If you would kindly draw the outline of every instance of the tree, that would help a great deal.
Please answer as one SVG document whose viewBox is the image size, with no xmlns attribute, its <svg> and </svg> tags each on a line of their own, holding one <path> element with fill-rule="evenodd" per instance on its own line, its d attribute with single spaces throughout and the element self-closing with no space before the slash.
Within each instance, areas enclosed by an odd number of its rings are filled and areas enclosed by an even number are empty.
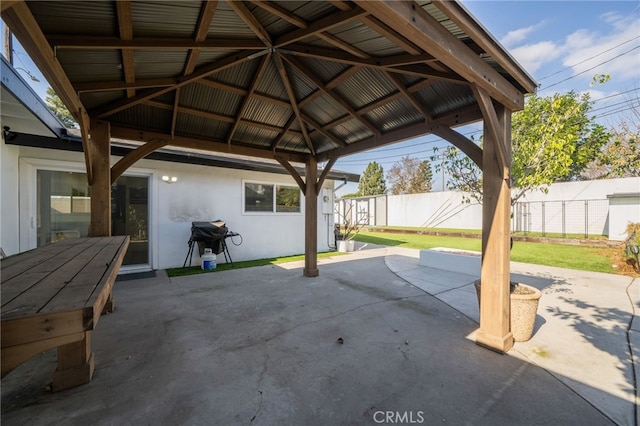
<svg viewBox="0 0 640 426">
<path fill-rule="evenodd" d="M 357 192 L 358 196 L 363 196 L 380 195 L 386 193 L 386 182 L 385 182 L 383 169 L 381 165 L 374 161 L 369 163 L 360 178 Z"/>
<path fill-rule="evenodd" d="M 78 126 L 76 121 L 62 101 L 59 97 L 51 87 L 49 87 L 46 92 L 46 96 L 45 100 L 47 104 L 47 106 L 54 114 L 65 126 L 67 128 L 77 128 Z"/>
<path fill-rule="evenodd" d="M 511 202 L 513 204 L 529 191 L 538 188 L 545 192 L 548 186 L 556 181 L 577 180 L 590 163 L 597 158 L 603 145 L 609 140 L 610 135 L 603 126 L 594 122 L 594 117 L 588 116 L 593 104 L 588 93 L 580 95 L 572 91 L 565 94 L 555 94 L 545 97 L 540 97 L 534 94 L 527 98 L 524 110 L 513 115 L 512 124 L 512 162 L 511 166 L 512 192 Z M 481 173 L 473 162 L 466 156 L 459 156 L 457 150 L 451 149 L 445 152 L 445 160 L 442 165 L 450 177 L 447 187 L 452 190 L 473 191 L 470 197 L 481 202 L 482 192 Z"/>
<path fill-rule="evenodd" d="M 618 123 L 611 130 L 612 136 L 608 143 L 603 147 L 601 155 L 596 159 L 590 163 L 583 175 L 591 179 L 618 178 L 640 176 L 640 110 L 636 99 L 628 102 L 631 117 L 622 117 Z"/>
<path fill-rule="evenodd" d="M 386 178 L 391 183 L 390 193 L 394 195 L 421 193 L 432 191 L 432 172 L 429 160 L 420 161 L 417 159 L 406 156 L 394 164 L 387 174 Z"/>
</svg>

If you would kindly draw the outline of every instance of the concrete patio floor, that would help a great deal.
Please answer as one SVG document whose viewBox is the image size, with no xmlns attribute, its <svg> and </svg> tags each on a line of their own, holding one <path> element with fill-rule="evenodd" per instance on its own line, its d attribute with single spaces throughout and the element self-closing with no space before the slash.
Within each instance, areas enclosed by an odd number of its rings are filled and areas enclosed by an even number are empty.
<svg viewBox="0 0 640 426">
<path fill-rule="evenodd" d="M 637 424 L 636 388 L 630 346 L 640 353 L 640 323 L 632 317 L 640 308 L 640 283 L 626 277 L 512 263 L 513 276 L 543 290 L 535 333 L 531 341 L 519 343 L 505 356 L 476 346 L 473 339 L 478 314 L 472 284 L 475 277 L 459 271 L 420 266 L 418 250 L 367 247 L 357 253 L 320 260 L 320 277 L 303 278 L 301 262 L 168 279 L 162 270 L 153 278 L 117 281 L 114 289 L 117 311 L 102 317 L 93 337 L 96 368 L 92 383 L 56 394 L 46 390 L 55 366 L 55 350 L 44 353 L 10 373 L 2 382 L 2 425 L 90 424 L 95 425 L 153 424 L 224 425 L 363 425 L 391 423 L 475 425 L 494 424 L 578 425 Z"/>
</svg>

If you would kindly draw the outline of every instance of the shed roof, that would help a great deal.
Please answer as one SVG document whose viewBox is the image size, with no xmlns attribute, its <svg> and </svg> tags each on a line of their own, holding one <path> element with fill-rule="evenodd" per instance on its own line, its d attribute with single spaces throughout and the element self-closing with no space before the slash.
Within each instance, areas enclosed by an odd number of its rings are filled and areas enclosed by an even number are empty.
<svg viewBox="0 0 640 426">
<path fill-rule="evenodd" d="M 490 94 L 493 100 L 514 111 L 522 108 L 524 94 L 535 90 L 535 82 L 458 2 L 438 1 L 407 2 L 385 1 L 127 1 L 96 0 L 89 2 L 59 1 L 2 2 L 2 16 L 81 125 L 87 127 L 89 119 L 109 120 L 113 137 L 139 141 L 166 140 L 169 145 L 302 162 L 311 155 L 321 162 L 426 133 L 440 127 L 450 128 L 482 119 L 482 114 L 471 85 L 478 85 Z"/>
</svg>

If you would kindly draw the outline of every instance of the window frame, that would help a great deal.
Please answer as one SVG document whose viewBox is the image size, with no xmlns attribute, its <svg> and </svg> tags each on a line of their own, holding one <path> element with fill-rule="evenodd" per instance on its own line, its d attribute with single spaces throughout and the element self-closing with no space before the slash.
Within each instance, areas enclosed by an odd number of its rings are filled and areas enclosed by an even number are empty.
<svg viewBox="0 0 640 426">
<path fill-rule="evenodd" d="M 242 199 L 241 214 L 252 216 L 258 215 L 275 216 L 298 216 L 303 214 L 304 203 L 303 200 L 303 194 L 298 185 L 294 183 L 272 182 L 267 181 L 243 179 L 242 182 Z M 268 186 L 272 187 L 272 207 L 271 211 L 247 211 L 246 196 L 246 184 L 254 184 Z M 299 198 L 299 210 L 292 212 L 281 212 L 277 211 L 277 187 L 295 188 L 298 192 Z"/>
</svg>

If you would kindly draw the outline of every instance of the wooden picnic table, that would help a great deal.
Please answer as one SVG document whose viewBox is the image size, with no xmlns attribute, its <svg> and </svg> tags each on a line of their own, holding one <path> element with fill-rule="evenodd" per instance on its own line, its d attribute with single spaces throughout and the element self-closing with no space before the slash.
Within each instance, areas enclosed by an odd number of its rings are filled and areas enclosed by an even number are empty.
<svg viewBox="0 0 640 426">
<path fill-rule="evenodd" d="M 57 347 L 57 368 L 53 377 L 53 390 L 58 391 L 90 382 L 93 373 L 94 362 L 91 350 L 91 332 L 95 327 L 102 313 L 113 311 L 112 287 L 129 244 L 129 236 L 115 236 L 111 237 L 72 238 L 2 259 L 0 263 L 1 323 L 1 372 L 3 377 L 13 369 L 39 353 Z"/>
</svg>

